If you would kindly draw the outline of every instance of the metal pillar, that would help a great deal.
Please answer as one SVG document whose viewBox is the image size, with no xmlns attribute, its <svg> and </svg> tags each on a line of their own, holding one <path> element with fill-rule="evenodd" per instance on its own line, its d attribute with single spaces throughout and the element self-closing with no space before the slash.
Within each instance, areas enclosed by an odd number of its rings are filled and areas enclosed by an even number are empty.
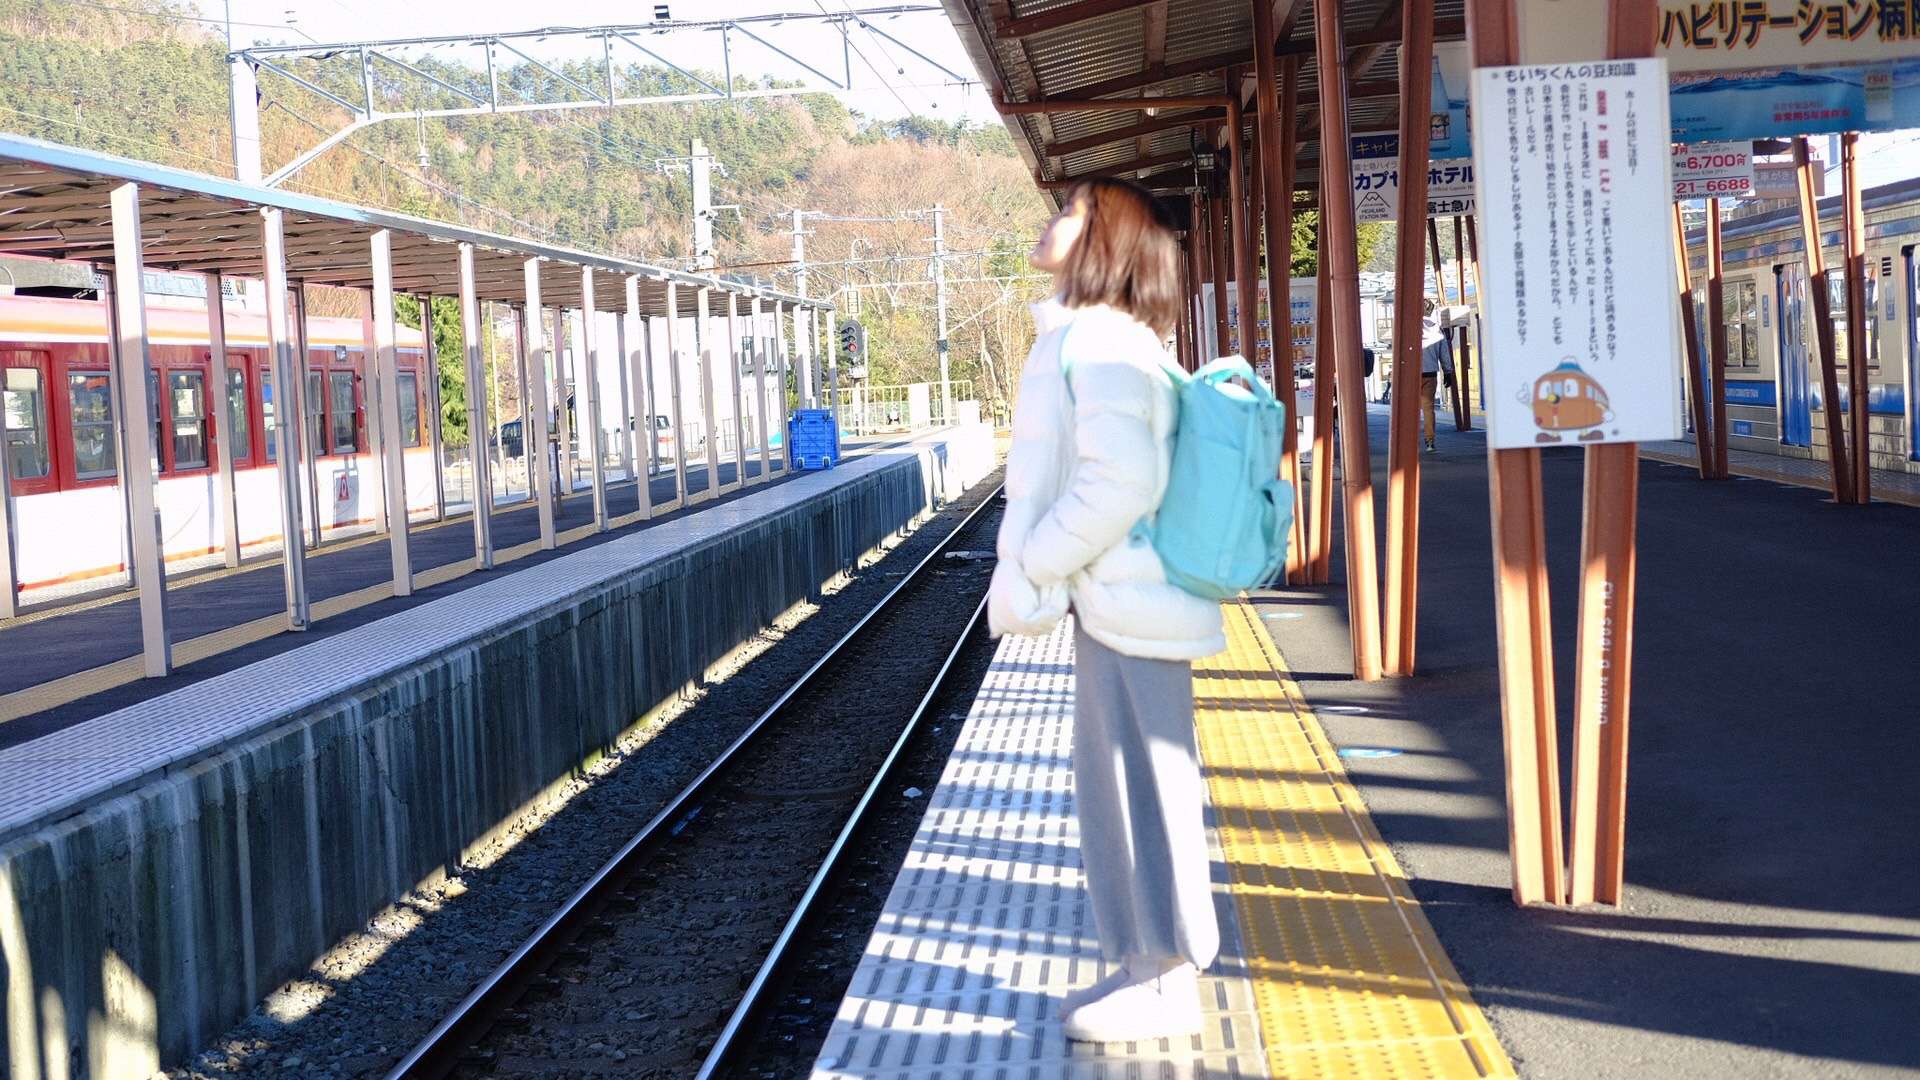
<svg viewBox="0 0 1920 1080">
<path fill-rule="evenodd" d="M 309 314 L 304 281 L 295 281 L 292 286 L 294 361 L 294 379 L 284 389 L 290 392 L 287 399 L 292 415 L 303 431 L 299 444 L 306 493 L 311 511 L 307 541 L 312 548 L 319 548 L 323 538 L 322 507 L 318 477 L 318 459 L 324 452 L 327 435 L 319 421 L 322 414 L 320 401 L 308 401 L 308 386 L 311 361 L 309 338 Z M 307 438 L 307 423 L 312 417 L 317 434 L 313 440 Z"/>
<path fill-rule="evenodd" d="M 1202 284 L 1206 276 L 1204 268 L 1207 264 L 1205 211 L 1202 196 L 1196 191 L 1189 194 L 1189 225 L 1186 238 L 1187 290 L 1185 306 L 1188 329 L 1188 349 L 1184 364 L 1188 371 L 1196 370 L 1204 353 L 1208 352 L 1204 323 Z"/>
<path fill-rule="evenodd" d="M 730 290 L 727 294 L 727 355 L 729 359 L 729 385 L 732 398 L 736 439 L 736 479 L 732 487 L 736 489 L 746 487 L 748 480 L 744 388 L 742 373 L 743 351 L 739 321 L 738 294 Z"/>
<path fill-rule="evenodd" d="M 489 455 L 486 450 L 487 402 L 482 385 L 487 373 L 482 350 L 483 334 L 487 332 L 481 316 L 476 287 L 474 249 L 471 243 L 459 244 L 459 289 L 472 482 L 475 486 L 473 517 L 476 570 L 492 569 L 494 562 L 491 534 L 492 492 Z M 526 426 L 523 419 L 523 439 Z"/>
<path fill-rule="evenodd" d="M 1713 465 L 1712 475 L 1716 479 L 1728 479 L 1727 462 L 1729 428 L 1726 397 L 1726 376 L 1728 347 L 1724 307 L 1724 285 L 1722 231 L 1718 198 L 1708 198 L 1706 202 L 1706 305 L 1710 357 Z"/>
<path fill-rule="evenodd" d="M 144 674 L 149 677 L 165 676 L 173 669 L 168 624 L 163 529 L 157 499 L 154 463 L 158 458 L 147 377 L 150 368 L 143 277 L 143 250 L 139 187 L 128 182 L 113 189 L 110 198 L 114 258 L 110 282 L 112 330 L 109 353 L 113 384 L 118 390 L 122 432 L 121 485 L 132 538 L 130 572 L 138 592 Z"/>
<path fill-rule="evenodd" d="M 305 426 L 292 388 L 303 378 L 294 356 L 294 335 L 289 324 L 290 293 L 285 267 L 282 210 L 264 208 L 262 215 L 263 278 L 265 283 L 267 324 L 272 367 L 275 455 L 281 507 L 282 560 L 289 630 L 300 631 L 310 626 L 310 609 L 304 575 L 305 548 L 302 543 L 302 479 L 299 472 Z"/>
<path fill-rule="evenodd" d="M 419 294 L 415 296 L 421 310 L 422 358 L 420 377 L 428 399 L 425 415 L 421 417 L 422 441 L 430 452 L 434 482 L 434 522 L 443 522 L 446 516 L 446 507 L 442 421 L 442 394 L 435 329 L 432 294 Z M 484 431 L 486 413 L 469 410 L 470 444 L 475 430 Z M 476 497 L 475 506 L 481 505 L 481 501 Z"/>
<path fill-rule="evenodd" d="M 1426 221 L 1426 231 L 1436 290 L 1437 304 L 1444 306 L 1450 303 L 1447 292 L 1437 221 L 1429 217 Z M 1404 142 L 1401 161 L 1405 162 Z M 1425 216 L 1425 205 L 1420 210 Z M 1425 184 L 1423 180 L 1422 185 L 1424 191 Z"/>
<path fill-rule="evenodd" d="M 696 292 L 696 306 L 693 320 L 696 358 L 698 366 L 700 403 L 703 426 L 706 484 L 694 501 L 705 501 L 718 496 L 718 461 L 720 454 L 720 437 L 715 412 L 713 361 L 713 334 L 711 322 L 711 287 L 703 285 Z"/>
<path fill-rule="evenodd" d="M 815 309 L 814 320 L 820 339 L 820 353 L 826 366 L 828 394 L 828 407 L 836 434 L 840 429 L 840 405 L 838 395 L 838 355 L 829 326 L 831 319 L 824 309 Z M 983 334 L 981 341 L 984 360 L 985 339 Z M 977 401 L 979 388 L 976 384 L 975 391 Z M 955 419 L 950 417 L 949 423 L 953 423 Z M 986 370 L 983 364 L 982 371 Z"/>
<path fill-rule="evenodd" d="M 393 592 L 395 596 L 409 596 L 413 590 L 404 469 L 404 454 L 398 394 L 396 329 L 392 285 L 391 232 L 382 228 L 371 236 L 373 347 L 370 366 L 378 386 L 377 420 L 389 538 Z"/>
<path fill-rule="evenodd" d="M 251 62 L 238 56 L 229 59 L 229 79 L 232 152 L 236 178 L 243 183 L 259 185 L 263 177 L 262 154 L 259 119 L 257 77 Z M 233 43 L 230 39 L 227 43 L 230 49 Z"/>
<path fill-rule="evenodd" d="M 669 391 L 672 405 L 675 459 L 675 493 L 674 506 L 678 508 L 689 504 L 686 468 L 687 448 L 684 419 L 685 411 L 682 389 L 682 361 L 678 343 L 680 335 L 679 327 L 678 284 L 670 279 L 666 285 L 666 319 L 665 324 L 666 346 L 669 362 Z"/>
<path fill-rule="evenodd" d="M 772 430 L 766 376 L 768 352 L 764 332 L 762 301 L 758 295 L 751 298 L 748 336 L 754 361 L 756 412 L 759 431 L 760 470 L 759 479 L 762 483 L 771 478 L 770 443 Z"/>
<path fill-rule="evenodd" d="M 625 281 L 625 309 L 623 319 L 629 327 L 626 356 L 634 398 L 634 467 L 638 498 L 638 511 L 641 521 L 650 519 L 653 512 L 651 489 L 652 464 L 657 453 L 657 434 L 654 422 L 655 404 L 652 389 L 651 330 L 647 320 L 640 314 L 639 277 L 630 274 Z M 641 439 L 646 446 L 643 453 Z"/>
<path fill-rule="evenodd" d="M 381 534 L 388 532 L 388 522 L 381 417 L 381 399 L 371 293 L 370 288 L 362 298 L 361 321 L 363 353 L 363 369 L 360 389 L 364 414 L 365 447 L 361 447 L 372 464 L 363 475 L 354 467 L 348 470 L 361 481 L 360 502 L 369 508 L 374 533 Z M 330 394 L 329 377 L 323 373 L 321 387 L 323 402 Z M 375 482 L 380 486 L 377 498 L 371 491 Z M 331 431 L 326 433 L 326 443 L 331 444 Z M 336 520 L 336 528 L 344 523 Z"/>
<path fill-rule="evenodd" d="M 780 433 L 782 440 L 783 453 L 775 460 L 780 472 L 788 471 L 788 450 L 786 442 L 788 412 L 787 407 L 787 391 L 788 379 L 792 372 L 791 355 L 787 352 L 784 303 L 775 302 L 772 309 L 771 330 L 772 346 L 777 375 L 775 399 L 777 404 L 774 430 Z"/>
<path fill-rule="evenodd" d="M 1676 269 L 1676 281 L 1682 325 L 1683 349 L 1687 369 L 1685 378 L 1695 439 L 1699 475 L 1703 479 L 1712 479 L 1715 473 L 1714 432 L 1711 424 L 1696 314 L 1692 299 L 1692 289 L 1681 203 L 1675 201 L 1672 208 L 1672 227 Z"/>
<path fill-rule="evenodd" d="M 1805 136 L 1794 138 L 1793 149 L 1802 235 L 1807 264 L 1809 298 L 1811 302 L 1816 344 L 1820 359 L 1823 413 L 1830 459 L 1832 487 L 1836 503 L 1847 504 L 1854 502 L 1854 476 L 1841 411 L 1829 281 L 1818 218 L 1819 211 L 1814 187 L 1813 164 L 1809 156 Z"/>
<path fill-rule="evenodd" d="M 628 361 L 628 318 L 624 308 L 614 320 L 616 369 L 618 377 L 619 389 L 618 417 L 621 434 L 615 441 L 615 448 L 619 456 L 621 470 L 629 480 L 635 479 L 635 436 L 637 432 L 635 421 L 638 411 L 636 404 L 637 391 L 631 384 Z"/>
<path fill-rule="evenodd" d="M 1257 362 L 1257 307 L 1258 285 L 1254 250 L 1254 227 L 1245 188 L 1245 146 L 1238 73 L 1235 69 L 1229 76 L 1227 139 L 1225 159 L 1228 169 L 1228 200 L 1231 205 L 1231 249 L 1238 315 L 1236 320 L 1238 352 L 1250 363 Z"/>
<path fill-rule="evenodd" d="M 1296 511 L 1292 517 L 1285 570 L 1289 583 L 1302 583 L 1305 555 L 1305 500 L 1299 465 L 1296 379 L 1293 367 L 1291 327 L 1292 160 L 1295 154 L 1299 58 L 1289 55 L 1278 71 L 1272 49 L 1278 33 L 1271 3 L 1251 0 L 1255 36 L 1256 120 L 1263 192 L 1269 316 L 1274 388 L 1285 412 L 1279 479 L 1293 491 Z"/>
<path fill-rule="evenodd" d="M 1214 356 L 1228 355 L 1233 349 L 1228 313 L 1227 290 L 1228 281 L 1225 201 L 1216 191 L 1211 190 L 1205 195 L 1208 221 L 1208 251 L 1212 284 L 1215 331 Z M 1203 364 L 1212 357 L 1203 358 Z"/>
<path fill-rule="evenodd" d="M 1848 347 L 1849 426 L 1854 503 L 1864 505 L 1871 502 L 1871 437 L 1869 362 L 1866 334 L 1867 303 L 1865 285 L 1867 273 L 1863 209 L 1857 157 L 1858 133 L 1848 132 L 1841 134 L 1843 264 L 1847 297 L 1846 328 Z"/>
<path fill-rule="evenodd" d="M 947 282 L 944 264 L 945 246 L 944 223 L 945 209 L 937 203 L 933 210 L 934 232 L 933 270 L 935 279 L 936 305 L 936 348 L 940 374 L 943 409 L 943 422 L 950 426 L 953 422 L 953 401 L 950 374 L 950 344 L 948 336 L 948 309 Z"/>
<path fill-rule="evenodd" d="M 231 376 L 225 338 L 225 318 L 221 274 L 214 272 L 206 275 L 210 376 L 211 387 L 207 409 L 210 416 L 215 416 L 216 483 L 215 498 L 222 521 L 221 532 L 224 566 L 237 569 L 242 559 L 234 472 L 234 436 L 229 385 Z"/>
<path fill-rule="evenodd" d="M 1328 266 L 1326 261 L 1327 239 L 1326 221 L 1322 216 L 1319 224 L 1317 248 L 1315 331 L 1312 497 L 1313 511 L 1310 523 L 1310 581 L 1316 585 L 1330 582 L 1331 545 L 1334 483 L 1334 430 L 1336 379 Z"/>
<path fill-rule="evenodd" d="M 1386 540 L 1386 596 L 1383 644 L 1385 673 L 1410 676 L 1414 672 L 1417 619 L 1420 506 L 1421 400 L 1424 394 L 1422 367 L 1422 296 L 1426 259 L 1417 222 L 1425 221 L 1436 281 L 1444 298 L 1437 228 L 1427 213 L 1433 31 L 1433 0 L 1404 0 L 1399 81 L 1401 89 L 1398 171 L 1399 175 L 1392 397 L 1389 448 L 1389 480 Z"/>
<path fill-rule="evenodd" d="M 1328 267 L 1333 336 L 1331 343 L 1336 368 L 1345 510 L 1346 573 L 1355 678 L 1366 682 L 1381 675 L 1375 527 L 1365 398 L 1362 382 L 1356 226 L 1351 185 L 1335 182 L 1321 186 L 1321 213 L 1327 229 L 1320 257 Z M 1315 0 L 1316 50 L 1322 122 L 1320 175 L 1337 178 L 1348 176 L 1351 168 L 1344 49 L 1338 0 Z"/>
<path fill-rule="evenodd" d="M 586 383 L 586 415 L 585 426 L 590 438 L 581 438 L 580 443 L 582 452 L 590 454 L 590 478 L 595 532 L 607 531 L 609 520 L 607 506 L 603 448 L 604 432 L 599 371 L 599 340 L 592 268 L 582 266 L 581 342 L 579 352 L 582 362 L 580 380 Z"/>
<path fill-rule="evenodd" d="M 537 257 L 526 260 L 523 267 L 524 305 L 520 312 L 519 338 L 527 371 L 525 389 L 531 394 L 531 402 L 523 398 L 523 438 L 526 448 L 529 481 L 539 520 L 539 548 L 552 551 L 557 545 L 551 473 L 547 467 L 547 449 L 549 441 L 546 370 L 548 345 L 541 302 L 540 266 L 543 260 Z"/>
<path fill-rule="evenodd" d="M 571 355 L 566 310 L 557 306 L 551 309 L 552 325 L 552 398 L 554 405 L 554 422 L 558 440 L 555 464 L 559 479 L 557 490 L 561 501 L 575 490 L 574 432 L 575 412 L 570 406 L 577 391 L 570 391 Z"/>
</svg>

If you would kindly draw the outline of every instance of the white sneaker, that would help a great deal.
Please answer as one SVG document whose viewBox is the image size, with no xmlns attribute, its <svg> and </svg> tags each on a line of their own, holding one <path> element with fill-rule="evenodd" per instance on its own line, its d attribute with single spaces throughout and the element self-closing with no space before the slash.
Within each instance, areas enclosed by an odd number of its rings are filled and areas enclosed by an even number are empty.
<svg viewBox="0 0 1920 1080">
<path fill-rule="evenodd" d="M 1060 1016 L 1063 1021 L 1072 1016 L 1075 1011 L 1091 1002 L 1101 999 L 1135 979 L 1129 972 L 1124 961 L 1115 965 L 1113 971 L 1089 986 L 1071 991 L 1064 996 L 1060 1010 Z"/>
<path fill-rule="evenodd" d="M 1072 1040 L 1086 1042 L 1143 1041 L 1193 1035 L 1201 1030 L 1203 1023 L 1197 988 L 1197 970 L 1190 964 L 1183 964 L 1158 976 L 1126 983 L 1103 997 L 1077 1007 L 1064 1024 L 1065 1035 Z"/>
</svg>

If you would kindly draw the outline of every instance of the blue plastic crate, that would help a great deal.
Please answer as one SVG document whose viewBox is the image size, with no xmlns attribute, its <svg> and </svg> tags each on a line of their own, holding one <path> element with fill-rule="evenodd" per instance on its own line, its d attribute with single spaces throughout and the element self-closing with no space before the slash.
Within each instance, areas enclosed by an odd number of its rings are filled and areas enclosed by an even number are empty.
<svg viewBox="0 0 1920 1080">
<path fill-rule="evenodd" d="M 831 468 L 840 461 L 841 453 L 838 430 L 831 409 L 802 409 L 795 411 L 789 419 L 787 445 L 789 463 L 795 470 L 818 470 Z"/>
</svg>

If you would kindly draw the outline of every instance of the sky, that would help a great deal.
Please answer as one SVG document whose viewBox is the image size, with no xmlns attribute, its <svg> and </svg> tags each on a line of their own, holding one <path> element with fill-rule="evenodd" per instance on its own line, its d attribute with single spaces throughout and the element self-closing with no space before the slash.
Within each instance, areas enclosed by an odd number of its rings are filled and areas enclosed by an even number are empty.
<svg viewBox="0 0 1920 1080">
<path fill-rule="evenodd" d="M 616 5 L 588 0 L 549 0 L 537 5 L 481 0 L 291 0 L 191 0 L 208 19 L 234 19 L 234 43 L 317 41 L 327 43 L 414 37 L 481 34 L 555 27 L 652 22 L 656 0 L 644 0 Z M 667 0 L 671 18 L 688 21 L 782 13 L 813 14 L 902 6 L 927 7 L 929 11 L 868 19 L 898 43 L 857 28 L 851 33 L 855 92 L 840 95 L 849 106 L 869 116 L 889 119 L 915 113 L 953 121 L 965 117 L 977 124 L 996 121 L 989 99 L 980 87 L 952 87 L 950 77 L 912 55 L 911 48 L 967 79 L 974 78 L 972 66 L 938 1 L 753 0 L 725 3 Z M 834 79 L 843 79 L 845 54 L 838 31 L 815 24 L 784 23 L 754 28 L 763 38 Z M 734 74 L 804 80 L 824 90 L 826 83 L 791 60 L 740 35 L 731 35 Z M 683 67 L 722 70 L 722 56 L 717 33 L 683 32 L 642 38 L 648 46 Z M 576 46 L 572 56 L 554 43 L 525 45 L 542 62 L 593 57 L 598 46 Z M 445 59 L 469 55 L 477 69 L 484 62 L 478 49 L 441 48 L 433 54 Z M 626 49 L 623 56 L 635 62 L 652 62 L 637 50 Z"/>
</svg>

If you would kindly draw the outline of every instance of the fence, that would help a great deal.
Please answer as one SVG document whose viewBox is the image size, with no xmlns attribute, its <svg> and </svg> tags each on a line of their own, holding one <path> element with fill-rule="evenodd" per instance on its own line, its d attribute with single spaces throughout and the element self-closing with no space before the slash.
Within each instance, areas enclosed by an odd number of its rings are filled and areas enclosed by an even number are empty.
<svg viewBox="0 0 1920 1080">
<path fill-rule="evenodd" d="M 953 423 L 945 414 L 944 400 L 938 383 L 917 383 L 903 385 L 881 386 L 859 385 L 839 388 L 838 403 L 842 428 L 855 435 L 907 431 Z M 957 416 L 965 416 L 962 404 L 975 401 L 972 380 L 953 380 L 951 384 L 951 394 Z"/>
</svg>

